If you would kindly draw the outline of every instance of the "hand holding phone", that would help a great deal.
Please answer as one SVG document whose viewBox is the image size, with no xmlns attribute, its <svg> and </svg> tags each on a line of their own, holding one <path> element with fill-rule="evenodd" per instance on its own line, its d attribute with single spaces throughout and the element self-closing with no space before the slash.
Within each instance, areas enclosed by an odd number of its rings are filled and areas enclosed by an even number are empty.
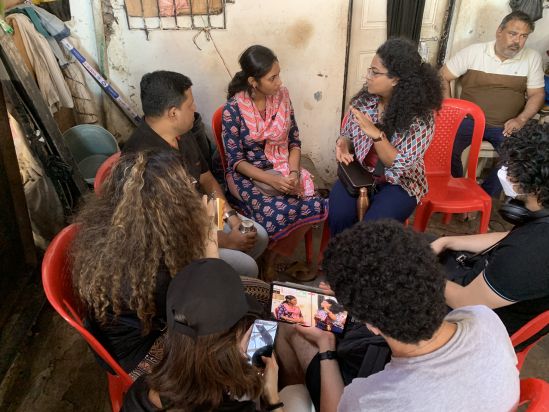
<svg viewBox="0 0 549 412">
<path fill-rule="evenodd" d="M 246 353 L 251 364 L 260 368 L 265 368 L 265 364 L 261 357 L 271 357 L 272 355 L 278 325 L 275 321 L 263 320 L 258 319 L 253 324 L 249 342 L 247 348 Z"/>
</svg>

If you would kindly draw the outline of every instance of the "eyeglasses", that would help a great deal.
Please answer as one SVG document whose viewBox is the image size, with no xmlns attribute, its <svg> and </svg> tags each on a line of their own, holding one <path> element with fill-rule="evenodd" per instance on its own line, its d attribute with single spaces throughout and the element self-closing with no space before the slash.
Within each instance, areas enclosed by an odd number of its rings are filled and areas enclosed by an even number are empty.
<svg viewBox="0 0 549 412">
<path fill-rule="evenodd" d="M 367 70 L 367 76 L 370 77 L 377 77 L 383 75 L 388 75 L 388 72 L 380 72 L 376 71 L 371 67 L 370 66 Z"/>
</svg>

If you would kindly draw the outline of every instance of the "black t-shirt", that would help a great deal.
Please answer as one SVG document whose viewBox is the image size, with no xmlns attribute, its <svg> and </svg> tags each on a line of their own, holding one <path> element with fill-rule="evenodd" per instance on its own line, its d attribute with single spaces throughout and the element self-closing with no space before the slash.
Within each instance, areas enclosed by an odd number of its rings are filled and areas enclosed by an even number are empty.
<svg viewBox="0 0 549 412">
<path fill-rule="evenodd" d="M 197 181 L 196 187 L 198 191 L 202 191 L 199 184 L 201 174 L 209 171 L 208 165 L 195 138 L 192 134 L 188 133 L 179 139 L 178 143 L 179 151 L 183 159 L 184 166 L 189 174 Z M 125 143 L 122 148 L 122 153 L 132 153 L 147 150 L 176 150 L 160 136 L 144 121 L 134 130 L 130 137 Z"/>
<path fill-rule="evenodd" d="M 529 222 L 516 228 L 491 251 L 487 255 L 486 260 L 476 273 L 484 269 L 484 278 L 489 287 L 499 296 L 513 303 L 507 306 L 495 310 L 511 335 L 526 323 L 549 308 L 549 222 L 538 220 Z"/>
<path fill-rule="evenodd" d="M 97 322 L 93 319 L 86 319 L 86 327 L 101 343 L 107 350 L 120 364 L 125 371 L 130 372 L 143 360 L 155 341 L 160 335 L 166 320 L 166 295 L 168 287 L 171 281 L 171 277 L 165 268 L 158 271 L 155 295 L 154 293 L 156 315 L 153 324 L 153 328 L 148 334 L 144 335 L 141 323 L 135 312 L 125 309 L 117 319 L 111 314 L 111 321 L 104 325 Z M 129 285 L 122 285 L 122 300 L 128 302 L 130 298 L 130 290 Z"/>
<path fill-rule="evenodd" d="M 124 400 L 121 412 L 156 412 L 160 410 L 151 403 L 148 397 L 149 389 L 145 376 L 142 376 L 137 379 L 126 394 Z M 256 412 L 255 403 L 252 401 L 247 401 L 225 400 L 216 411 L 219 412 Z M 165 399 L 161 399 L 162 405 L 164 406 L 169 404 Z"/>
</svg>

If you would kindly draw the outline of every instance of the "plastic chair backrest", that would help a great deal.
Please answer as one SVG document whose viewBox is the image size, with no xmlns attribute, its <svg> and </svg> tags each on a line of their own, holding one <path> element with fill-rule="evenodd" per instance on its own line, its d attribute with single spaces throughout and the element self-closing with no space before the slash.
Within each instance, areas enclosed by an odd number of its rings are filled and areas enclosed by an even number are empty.
<svg viewBox="0 0 549 412">
<path fill-rule="evenodd" d="M 546 327 L 549 326 L 549 311 L 545 311 L 534 318 L 524 325 L 511 336 L 511 341 L 514 347 L 516 347 L 532 338 Z M 532 349 L 542 336 L 534 341 L 517 353 L 518 362 L 517 366 L 520 370 L 527 354 Z"/>
<path fill-rule="evenodd" d="M 109 375 L 109 386 L 113 410 L 120 409 L 123 394 L 133 382 L 131 378 L 93 335 L 84 327 L 82 319 L 83 308 L 74 292 L 68 256 L 68 250 L 78 230 L 76 224 L 71 224 L 58 233 L 47 248 L 42 265 L 42 281 L 47 299 L 53 307 L 71 326 L 75 328 L 91 347 L 95 353 L 101 357 L 118 376 Z M 113 394 L 113 384 L 118 386 L 121 392 Z"/>
<path fill-rule="evenodd" d="M 117 162 L 121 155 L 121 152 L 116 152 L 104 161 L 101 165 L 97 171 L 94 182 L 94 191 L 98 196 L 101 191 L 101 186 L 107 177 L 109 176 L 113 166 Z"/>
<path fill-rule="evenodd" d="M 549 412 L 549 384 L 543 380 L 535 378 L 529 378 L 520 380 L 520 395 L 519 406 L 529 402 L 526 411 L 531 412 Z"/>
<path fill-rule="evenodd" d="M 454 141 L 459 127 L 463 119 L 468 115 L 474 119 L 474 127 L 467 169 L 467 175 L 469 179 L 475 179 L 479 153 L 485 126 L 485 117 L 480 107 L 473 103 L 460 99 L 448 98 L 443 100 L 442 107 L 440 111 L 435 115 L 435 134 L 433 140 L 426 152 L 424 159 L 426 172 L 427 176 L 449 176 L 451 168 L 451 159 Z"/>
<path fill-rule="evenodd" d="M 212 117 L 212 121 L 211 126 L 214 133 L 217 148 L 220 155 L 222 166 L 225 174 L 227 170 L 227 162 L 225 154 L 224 144 L 222 138 L 222 115 L 224 108 L 224 104 L 215 111 Z"/>
</svg>

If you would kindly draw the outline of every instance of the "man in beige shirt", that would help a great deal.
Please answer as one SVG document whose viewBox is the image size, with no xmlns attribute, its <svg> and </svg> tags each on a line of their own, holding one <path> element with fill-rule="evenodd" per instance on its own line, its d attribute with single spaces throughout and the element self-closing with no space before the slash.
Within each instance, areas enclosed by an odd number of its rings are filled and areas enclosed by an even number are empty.
<svg viewBox="0 0 549 412">
<path fill-rule="evenodd" d="M 470 101 L 481 107 L 486 117 L 486 127 L 483 139 L 491 143 L 497 152 L 505 137 L 521 129 L 540 109 L 544 100 L 544 82 L 541 56 L 536 51 L 524 47 L 529 34 L 534 31 L 534 22 L 526 13 L 515 11 L 504 17 L 496 32 L 496 41 L 474 44 L 463 49 L 446 62 L 441 71 L 445 97 L 451 97 L 450 82 L 459 78 L 461 83 L 461 99 Z M 452 159 L 452 175 L 456 177 L 464 176 L 460 157 L 463 151 L 471 142 L 473 123 L 472 119 L 466 118 L 461 125 L 454 143 Z M 484 191 L 493 196 L 497 196 L 502 189 L 497 177 L 497 169 L 494 169 L 482 184 Z"/>
</svg>

